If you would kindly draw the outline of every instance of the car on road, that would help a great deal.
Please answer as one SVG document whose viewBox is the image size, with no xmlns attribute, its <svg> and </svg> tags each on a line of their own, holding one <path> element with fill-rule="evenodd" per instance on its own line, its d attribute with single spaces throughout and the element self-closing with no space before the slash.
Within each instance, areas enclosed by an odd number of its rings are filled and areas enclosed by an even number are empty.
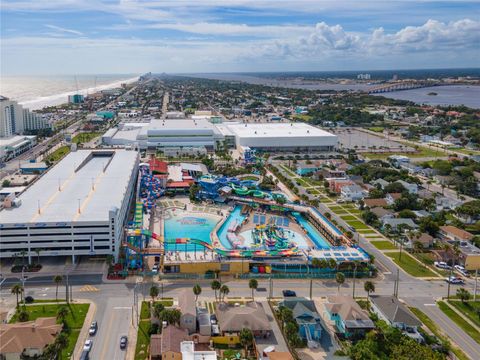
<svg viewBox="0 0 480 360">
<path fill-rule="evenodd" d="M 95 335 L 97 331 L 98 327 L 97 321 L 93 321 L 89 329 L 89 335 Z"/>
<path fill-rule="evenodd" d="M 296 297 L 296 292 L 291 290 L 283 290 L 282 293 L 284 297 Z"/>
<path fill-rule="evenodd" d="M 120 349 L 124 350 L 127 346 L 128 340 L 127 336 L 123 335 L 122 337 L 121 335 L 120 342 Z"/>
<path fill-rule="evenodd" d="M 434 264 L 435 267 L 442 269 L 450 270 L 451 269 L 451 265 L 450 267 L 446 262 L 441 262 L 435 261 Z"/>
<path fill-rule="evenodd" d="M 460 278 L 455 276 L 450 276 L 452 277 L 448 277 L 445 279 L 447 283 L 454 284 L 463 284 L 465 283 L 463 279 Z"/>
<path fill-rule="evenodd" d="M 84 345 L 83 350 L 89 352 L 91 349 L 93 345 L 93 340 L 89 339 L 87 340 L 86 340 Z"/>
</svg>

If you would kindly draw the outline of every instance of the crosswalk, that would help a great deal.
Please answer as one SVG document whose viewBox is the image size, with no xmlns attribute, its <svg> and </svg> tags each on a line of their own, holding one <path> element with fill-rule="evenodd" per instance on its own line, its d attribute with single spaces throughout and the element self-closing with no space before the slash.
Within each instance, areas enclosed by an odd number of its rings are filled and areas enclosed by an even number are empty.
<svg viewBox="0 0 480 360">
<path fill-rule="evenodd" d="M 86 285 L 79 289 L 80 292 L 96 292 L 100 290 L 94 286 L 90 285 Z"/>
</svg>

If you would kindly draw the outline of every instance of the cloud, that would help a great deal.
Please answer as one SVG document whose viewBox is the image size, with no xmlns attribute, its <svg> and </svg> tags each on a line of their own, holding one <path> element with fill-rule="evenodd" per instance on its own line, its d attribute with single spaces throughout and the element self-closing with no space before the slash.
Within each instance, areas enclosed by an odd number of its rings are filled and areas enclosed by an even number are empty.
<svg viewBox="0 0 480 360">
<path fill-rule="evenodd" d="M 83 33 L 79 31 L 61 27 L 54 25 L 49 24 L 45 24 L 44 26 L 50 29 L 56 30 L 56 31 L 61 33 L 65 33 L 81 36 L 85 35 Z"/>
</svg>

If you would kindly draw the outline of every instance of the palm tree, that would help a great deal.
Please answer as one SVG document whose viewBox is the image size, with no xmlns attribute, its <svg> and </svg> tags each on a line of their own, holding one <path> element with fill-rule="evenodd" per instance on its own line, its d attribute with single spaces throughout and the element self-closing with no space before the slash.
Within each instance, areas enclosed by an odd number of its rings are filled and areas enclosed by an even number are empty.
<svg viewBox="0 0 480 360">
<path fill-rule="evenodd" d="M 458 297 L 461 301 L 463 304 L 470 299 L 471 295 L 469 291 L 463 288 L 459 288 L 456 293 Z"/>
<path fill-rule="evenodd" d="M 58 310 L 56 316 L 57 320 L 60 320 L 64 325 L 65 323 L 66 318 L 70 312 L 68 308 L 65 306 L 61 306 Z"/>
<path fill-rule="evenodd" d="M 53 278 L 53 280 L 56 285 L 56 300 L 58 303 L 58 288 L 60 283 L 62 282 L 63 278 L 61 275 L 55 275 Z"/>
<path fill-rule="evenodd" d="M 15 284 L 11 289 L 11 294 L 12 294 L 16 295 L 16 305 L 18 308 L 19 304 L 19 296 L 22 292 L 22 288 L 20 284 Z"/>
<path fill-rule="evenodd" d="M 336 277 L 337 286 L 338 293 L 340 288 L 340 287 L 345 281 L 345 275 L 341 272 L 337 272 Z"/>
<path fill-rule="evenodd" d="M 199 284 L 195 284 L 197 285 L 194 285 L 193 290 L 194 295 L 195 293 L 195 300 L 197 303 L 198 299 L 198 296 L 201 294 L 202 290 L 201 286 Z"/>
<path fill-rule="evenodd" d="M 65 332 L 61 332 L 57 337 L 55 341 L 55 346 L 57 350 L 57 355 L 60 359 L 62 350 L 66 348 L 68 344 L 68 338 L 66 333 Z"/>
<path fill-rule="evenodd" d="M 19 322 L 25 322 L 29 320 L 29 314 L 26 310 L 25 308 L 21 308 L 21 309 L 18 314 L 18 318 Z"/>
<path fill-rule="evenodd" d="M 159 295 L 159 290 L 157 286 L 156 285 L 152 285 L 149 291 L 149 294 L 152 298 L 152 302 L 154 302 L 156 297 Z"/>
<path fill-rule="evenodd" d="M 251 345 L 252 345 L 253 341 L 253 334 L 251 330 L 247 328 L 243 328 L 240 333 L 239 335 L 240 343 L 244 346 L 245 352 L 245 357 L 248 357 L 248 350 Z"/>
<path fill-rule="evenodd" d="M 42 250 L 43 249 L 37 248 L 36 247 L 35 252 L 37 255 L 37 265 L 41 264 L 40 263 L 40 254 Z"/>
<path fill-rule="evenodd" d="M 161 314 L 164 310 L 165 309 L 164 305 L 159 302 L 158 303 L 154 303 L 153 308 L 153 312 L 155 317 L 160 319 L 161 315 Z"/>
<path fill-rule="evenodd" d="M 364 285 L 364 289 L 367 293 L 367 302 L 369 308 L 369 297 L 371 292 L 375 292 L 375 284 L 371 281 L 365 281 Z"/>
<path fill-rule="evenodd" d="M 222 285 L 220 289 L 220 296 L 221 300 L 219 301 L 223 301 L 226 295 L 228 295 L 230 291 L 228 286 L 226 285 Z"/>
<path fill-rule="evenodd" d="M 215 301 L 217 301 L 217 291 L 220 290 L 221 286 L 222 286 L 220 282 L 217 280 L 213 280 L 211 283 L 211 287 L 213 291 L 214 289 L 215 295 Z"/>
<path fill-rule="evenodd" d="M 252 299 L 254 302 L 254 290 L 256 290 L 258 286 L 258 282 L 257 280 L 252 278 L 252 279 L 249 280 L 249 288 L 251 289 L 252 293 Z"/>
</svg>

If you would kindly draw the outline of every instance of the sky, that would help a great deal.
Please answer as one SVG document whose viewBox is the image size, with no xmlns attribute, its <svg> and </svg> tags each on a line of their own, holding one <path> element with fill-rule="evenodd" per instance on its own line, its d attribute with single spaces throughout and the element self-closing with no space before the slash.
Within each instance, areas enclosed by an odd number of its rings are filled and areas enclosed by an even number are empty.
<svg viewBox="0 0 480 360">
<path fill-rule="evenodd" d="M 378 0 L 287 0 L 150 0 L 0 0 L 1 74 L 8 75 L 98 74 L 161 72 L 174 73 L 213 72 L 304 71 L 364 70 L 479 67 L 480 54 L 480 1 Z"/>
</svg>

